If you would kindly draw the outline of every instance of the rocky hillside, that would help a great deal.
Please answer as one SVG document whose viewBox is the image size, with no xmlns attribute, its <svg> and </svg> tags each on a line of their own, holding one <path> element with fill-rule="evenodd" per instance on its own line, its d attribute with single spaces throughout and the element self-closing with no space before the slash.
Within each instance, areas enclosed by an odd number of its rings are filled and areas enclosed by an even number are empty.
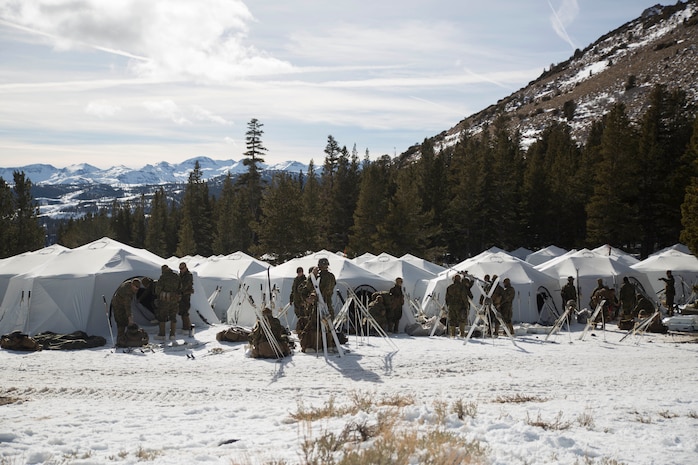
<svg viewBox="0 0 698 465">
<path fill-rule="evenodd" d="M 644 11 L 640 17 L 606 34 L 583 50 L 577 50 L 571 58 L 550 68 L 527 86 L 481 111 L 468 117 L 449 129 L 433 137 L 435 148 L 455 145 L 464 129 L 476 133 L 501 114 L 507 117 L 511 130 L 520 130 L 525 145 L 533 141 L 543 128 L 552 120 L 568 121 L 573 131 L 573 136 L 580 142 L 584 142 L 591 122 L 601 117 L 616 102 L 624 102 L 629 117 L 634 120 L 646 110 L 647 95 L 656 84 L 664 84 L 669 89 L 682 88 L 693 103 L 698 104 L 698 0 L 690 1 L 669 6 L 657 5 Z M 413 146 L 402 156 L 408 159 L 418 155 L 419 146 Z"/>
</svg>

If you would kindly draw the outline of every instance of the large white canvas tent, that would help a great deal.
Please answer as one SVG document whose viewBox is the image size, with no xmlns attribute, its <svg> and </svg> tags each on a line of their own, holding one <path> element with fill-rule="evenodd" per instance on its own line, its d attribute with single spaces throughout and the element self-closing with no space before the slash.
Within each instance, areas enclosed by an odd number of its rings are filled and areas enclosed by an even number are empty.
<svg viewBox="0 0 698 465">
<path fill-rule="evenodd" d="M 241 290 L 236 295 L 228 309 L 227 316 L 228 323 L 244 326 L 252 326 L 256 320 L 255 310 L 250 301 L 249 296 L 258 308 L 265 304 L 269 307 L 270 293 L 274 302 L 274 315 L 276 315 L 289 303 L 292 284 L 295 277 L 297 267 L 302 267 L 307 275 L 309 268 L 317 266 L 319 258 L 327 258 L 329 262 L 329 269 L 335 276 L 337 283 L 336 291 L 332 302 L 336 315 L 342 307 L 343 303 L 347 298 L 347 287 L 357 292 L 370 292 L 390 289 L 394 283 L 390 280 L 365 270 L 350 260 L 336 254 L 323 250 L 304 257 L 293 259 L 262 272 L 246 276 L 243 281 Z M 290 326 L 294 329 L 296 320 L 293 310 L 289 309 L 286 314 Z M 284 325 L 287 320 L 282 318 Z"/>
<path fill-rule="evenodd" d="M 675 280 L 675 287 L 676 293 L 675 302 L 680 305 L 688 302 L 693 292 L 693 286 L 698 284 L 698 259 L 694 255 L 685 253 L 675 249 L 668 249 L 661 253 L 651 256 L 644 260 L 632 266 L 634 270 L 644 273 L 647 277 L 651 286 L 651 292 L 657 294 L 664 290 L 665 283 L 659 279 L 666 277 L 666 271 L 671 270 Z"/>
<path fill-rule="evenodd" d="M 0 305 L 0 335 L 17 330 L 33 335 L 39 332 L 50 331 L 57 333 L 69 333 L 80 330 L 90 335 L 98 335 L 108 338 L 110 334 L 107 317 L 107 309 L 118 286 L 127 279 L 145 276 L 158 279 L 164 260 L 145 250 L 129 247 L 107 238 L 103 238 L 81 247 L 64 251 L 43 265 L 11 279 L 5 297 Z M 199 286 L 192 297 L 191 316 L 195 324 L 205 325 L 204 318 L 211 323 L 218 322 Z"/>
<path fill-rule="evenodd" d="M 406 261 L 425 270 L 435 274 L 436 275 L 446 270 L 446 268 L 442 266 L 421 258 L 411 254 L 406 254 L 401 257 L 399 257 L 401 260 Z"/>
<path fill-rule="evenodd" d="M 17 255 L 0 260 L 0 304 L 3 299 L 11 278 L 28 272 L 33 269 L 46 264 L 48 262 L 64 251 L 69 249 L 60 245 L 55 244 L 38 250 Z"/>
<path fill-rule="evenodd" d="M 629 266 L 639 263 L 640 260 L 636 258 L 630 254 L 620 249 L 611 246 L 606 244 L 591 250 L 602 255 L 606 255 L 619 261 Z"/>
<path fill-rule="evenodd" d="M 383 253 L 372 259 L 361 264 L 361 267 L 369 271 L 394 282 L 400 276 L 403 280 L 403 291 L 405 294 L 405 298 L 415 298 L 420 300 L 424 297 L 429 280 L 435 278 L 437 274 L 421 268 L 407 261 Z"/>
<path fill-rule="evenodd" d="M 513 308 L 512 320 L 516 322 L 535 323 L 539 320 L 539 314 L 537 296 L 540 286 L 546 287 L 555 299 L 557 293 L 556 306 L 561 310 L 561 300 L 559 296 L 559 287 L 555 279 L 537 270 L 531 265 L 504 252 L 484 252 L 474 257 L 463 261 L 430 281 L 425 298 L 422 302 L 422 307 L 427 315 L 434 315 L 438 310 L 440 305 L 444 305 L 446 289 L 452 282 L 455 273 L 467 271 L 469 275 L 482 279 L 487 275 L 496 275 L 502 280 L 508 277 L 516 292 Z M 473 300 L 477 305 L 481 292 L 477 284 L 470 288 L 474 296 Z M 473 319 L 475 309 L 471 307 L 471 320 Z"/>
<path fill-rule="evenodd" d="M 647 292 L 651 288 L 646 275 L 642 272 L 634 269 L 608 255 L 603 255 L 588 249 L 581 250 L 568 253 L 558 258 L 537 266 L 536 269 L 549 275 L 558 281 L 558 290 L 566 283 L 569 276 L 574 277 L 579 290 L 579 296 L 580 308 L 588 307 L 591 294 L 597 286 L 597 279 L 602 279 L 605 285 L 618 291 L 622 283 L 624 277 L 634 277 Z"/>
<path fill-rule="evenodd" d="M 534 266 L 540 265 L 550 260 L 560 256 L 568 252 L 568 251 L 562 248 L 552 245 L 549 246 L 534 252 L 528 255 L 525 259 L 525 261 Z"/>
<path fill-rule="evenodd" d="M 209 298 L 215 294 L 218 287 L 217 295 L 211 301 L 214 311 L 220 318 L 225 319 L 225 314 L 242 281 L 246 276 L 266 270 L 271 265 L 239 251 L 228 255 L 212 257 L 195 265 L 190 271 L 195 272 L 204 289 L 205 295 Z"/>
</svg>

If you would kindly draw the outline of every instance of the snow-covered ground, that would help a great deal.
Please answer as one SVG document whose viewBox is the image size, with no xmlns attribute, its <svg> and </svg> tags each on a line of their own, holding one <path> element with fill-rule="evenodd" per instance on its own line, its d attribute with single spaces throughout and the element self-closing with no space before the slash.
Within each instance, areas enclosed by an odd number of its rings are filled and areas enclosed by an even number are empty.
<svg viewBox="0 0 698 465">
<path fill-rule="evenodd" d="M 360 339 L 350 335 L 346 356 L 297 353 L 281 362 L 248 358 L 245 343 L 219 343 L 214 337 L 225 325 L 197 332 L 196 340 L 207 343 L 191 350 L 121 353 L 108 347 L 75 351 L 47 351 L 28 353 L 0 350 L 0 464 L 64 463 L 69 464 L 141 463 L 170 464 L 302 463 L 302 440 L 342 428 L 359 416 L 365 422 L 377 421 L 377 409 L 318 420 L 310 424 L 292 420 L 292 413 L 329 404 L 350 404 L 358 397 L 385 399 L 395 396 L 414 399 L 398 409 L 403 428 L 437 426 L 468 441 L 477 440 L 486 448 L 486 464 L 698 464 L 698 346 L 695 335 L 683 336 L 648 334 L 619 341 L 624 332 L 594 330 L 580 341 L 582 325 L 574 325 L 572 334 L 564 331 L 544 343 L 545 333 L 517 336 L 515 345 L 508 338 L 463 340 L 440 337 L 413 338 L 403 334 L 390 337 L 397 350 L 383 338 Z M 461 419 L 444 405 L 466 405 L 470 413 Z"/>
</svg>

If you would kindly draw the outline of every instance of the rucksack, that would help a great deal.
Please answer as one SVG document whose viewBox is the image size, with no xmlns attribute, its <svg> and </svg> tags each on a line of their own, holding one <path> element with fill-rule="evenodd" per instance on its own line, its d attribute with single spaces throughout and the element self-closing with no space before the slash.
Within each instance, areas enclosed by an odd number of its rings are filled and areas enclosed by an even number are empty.
<svg viewBox="0 0 698 465">
<path fill-rule="evenodd" d="M 148 334 L 135 323 L 128 326 L 125 332 L 121 337 L 117 338 L 116 347 L 141 347 L 149 343 L 149 338 Z"/>
<path fill-rule="evenodd" d="M 15 331 L 11 333 L 0 337 L 0 347 L 7 350 L 30 351 L 38 351 L 42 350 L 42 346 L 31 337 L 19 331 Z"/>
</svg>

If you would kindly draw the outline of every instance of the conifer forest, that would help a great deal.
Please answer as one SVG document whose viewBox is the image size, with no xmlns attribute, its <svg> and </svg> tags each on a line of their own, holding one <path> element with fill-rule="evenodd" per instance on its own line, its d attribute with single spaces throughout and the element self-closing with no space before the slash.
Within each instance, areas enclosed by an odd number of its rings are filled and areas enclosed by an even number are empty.
<svg viewBox="0 0 698 465">
<path fill-rule="evenodd" d="M 350 258 L 365 253 L 413 254 L 440 263 L 457 262 L 494 246 L 510 251 L 522 247 L 534 250 L 553 245 L 569 249 L 609 244 L 644 258 L 656 250 L 681 242 L 698 252 L 698 120 L 695 106 L 689 104 L 684 92 L 656 86 L 642 116 L 632 121 L 622 103 L 615 104 L 602 118 L 591 123 L 583 143 L 572 139 L 569 121 L 562 119 L 549 123 L 525 149 L 521 135 L 508 130 L 506 114 L 498 116 L 489 127 L 463 131 L 456 145 L 435 148 L 426 138 L 414 157 L 383 155 L 375 159 L 340 144 L 331 134 L 327 139 L 322 166 L 311 163 L 306 174 L 277 173 L 267 180 L 258 166 L 264 161 L 263 124 L 254 118 L 247 125 L 244 161 L 247 171 L 234 179 L 230 174 L 223 180 L 219 195 L 213 196 L 197 164 L 178 198 L 157 187 L 151 196 L 128 202 L 114 201 L 109 209 L 62 222 L 58 228 L 57 243 L 73 248 L 106 236 L 135 247 L 144 248 L 160 256 L 223 255 L 241 251 L 277 263 L 321 249 L 346 253 Z M 0 178 L 0 258 L 46 246 L 36 202 L 30 197 L 31 181 L 18 171 L 11 184 Z"/>
</svg>

